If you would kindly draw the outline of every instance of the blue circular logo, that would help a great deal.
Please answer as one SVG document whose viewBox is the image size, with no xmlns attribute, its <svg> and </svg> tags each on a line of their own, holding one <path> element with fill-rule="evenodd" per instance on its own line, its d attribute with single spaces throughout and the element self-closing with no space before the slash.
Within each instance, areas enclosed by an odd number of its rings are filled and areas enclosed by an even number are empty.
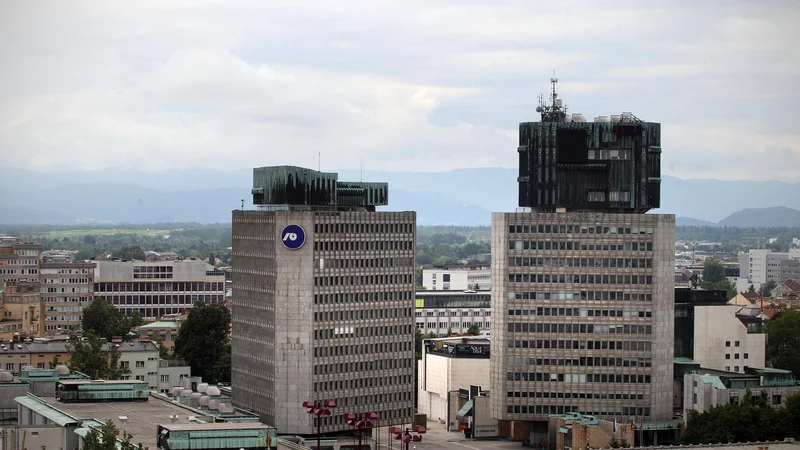
<svg viewBox="0 0 800 450">
<path fill-rule="evenodd" d="M 305 239 L 305 234 L 304 229 L 300 226 L 295 224 L 291 224 L 284 227 L 281 234 L 281 239 L 284 246 L 289 249 L 296 250 L 303 246 Z"/>
</svg>

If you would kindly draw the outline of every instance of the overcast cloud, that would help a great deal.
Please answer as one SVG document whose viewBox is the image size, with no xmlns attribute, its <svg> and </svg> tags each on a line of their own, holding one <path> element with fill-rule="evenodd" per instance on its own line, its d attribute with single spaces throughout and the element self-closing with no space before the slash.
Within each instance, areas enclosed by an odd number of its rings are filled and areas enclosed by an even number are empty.
<svg viewBox="0 0 800 450">
<path fill-rule="evenodd" d="M 194 167 L 239 168 L 278 164 L 315 165 L 321 151 L 323 169 L 355 169 L 361 164 L 370 169 L 433 171 L 486 166 L 516 167 L 517 123 L 538 120 L 535 100 L 555 69 L 560 92 L 571 111 L 590 117 L 630 111 L 642 119 L 663 122 L 664 173 L 685 178 L 772 179 L 796 182 L 800 179 L 800 25 L 800 3 L 719 1 L 656 2 L 424 0 L 283 1 L 239 0 L 34 1 L 8 0 L 0 2 L 0 165 L 45 171 L 123 167 L 152 171 Z"/>
</svg>

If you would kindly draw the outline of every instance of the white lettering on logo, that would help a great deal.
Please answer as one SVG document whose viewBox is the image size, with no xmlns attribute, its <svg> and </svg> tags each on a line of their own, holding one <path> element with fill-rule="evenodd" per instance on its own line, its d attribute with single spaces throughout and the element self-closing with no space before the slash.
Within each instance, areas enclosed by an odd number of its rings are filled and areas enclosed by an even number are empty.
<svg viewBox="0 0 800 450">
<path fill-rule="evenodd" d="M 291 241 L 295 241 L 297 238 L 297 234 L 295 233 L 286 233 L 283 238 L 283 240 L 284 242 L 288 240 Z"/>
</svg>

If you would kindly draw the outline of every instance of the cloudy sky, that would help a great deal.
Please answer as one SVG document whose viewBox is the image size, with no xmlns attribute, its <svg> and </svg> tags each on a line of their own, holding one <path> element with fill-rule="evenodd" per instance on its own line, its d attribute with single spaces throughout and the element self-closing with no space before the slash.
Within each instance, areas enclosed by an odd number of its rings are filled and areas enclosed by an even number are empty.
<svg viewBox="0 0 800 450">
<path fill-rule="evenodd" d="M 533 108 L 555 69 L 560 93 L 572 111 L 591 117 L 629 111 L 646 120 L 663 122 L 664 173 L 685 178 L 772 179 L 797 182 L 800 177 L 800 2 L 689 1 L 621 2 L 460 0 L 348 1 L 210 0 L 62 1 L 5 0 L 0 3 L 0 165 L 45 171 L 123 167 L 151 171 L 198 167 L 228 169 L 287 163 L 315 166 L 320 151 L 323 168 L 402 170 L 433 171 L 486 166 L 516 167 L 517 122 L 539 120 Z"/>
</svg>

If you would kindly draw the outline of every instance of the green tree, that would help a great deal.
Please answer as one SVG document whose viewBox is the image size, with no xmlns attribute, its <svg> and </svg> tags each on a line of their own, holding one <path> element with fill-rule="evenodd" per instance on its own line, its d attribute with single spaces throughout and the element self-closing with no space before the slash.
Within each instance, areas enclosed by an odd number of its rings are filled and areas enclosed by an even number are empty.
<svg viewBox="0 0 800 450">
<path fill-rule="evenodd" d="M 229 343 L 226 347 L 226 351 L 214 366 L 213 371 L 217 382 L 225 382 L 229 383 L 231 380 L 231 344 Z"/>
<path fill-rule="evenodd" d="M 121 336 L 126 339 L 129 329 L 119 310 L 113 305 L 98 297 L 83 309 L 82 327 L 85 333 L 91 333 L 110 341 L 113 336 Z"/>
<path fill-rule="evenodd" d="M 800 311 L 796 310 L 782 310 L 773 317 L 771 321 L 766 322 L 767 342 L 767 362 L 770 367 L 792 371 L 796 377 L 800 377 Z"/>
<path fill-rule="evenodd" d="M 125 246 L 120 248 L 113 253 L 115 257 L 127 260 L 138 260 L 143 261 L 146 259 L 145 254 L 141 247 L 137 245 L 133 245 L 129 246 Z"/>
<path fill-rule="evenodd" d="M 475 323 L 474 323 L 468 327 L 467 334 L 471 335 L 476 336 L 480 335 L 480 327 Z"/>
<path fill-rule="evenodd" d="M 772 290 L 776 288 L 777 287 L 777 283 L 773 280 L 768 280 L 768 282 L 760 286 L 760 295 L 763 297 L 771 297 L 772 293 Z"/>
<path fill-rule="evenodd" d="M 48 363 L 49 368 L 51 369 L 55 369 L 60 363 L 57 356 L 54 356 L 52 360 Z"/>
<path fill-rule="evenodd" d="M 722 281 L 726 279 L 725 267 L 718 261 L 714 259 L 710 259 L 705 261 L 703 269 L 703 281 L 715 283 Z"/>
<path fill-rule="evenodd" d="M 116 450 L 117 438 L 119 432 L 111 419 L 108 419 L 99 430 L 91 428 L 84 439 L 83 450 Z"/>
<path fill-rule="evenodd" d="M 218 382 L 220 374 L 215 369 L 218 362 L 223 359 L 228 352 L 229 335 L 231 318 L 228 308 L 220 304 L 206 304 L 199 302 L 189 310 L 188 316 L 181 325 L 175 344 L 174 353 L 187 361 L 192 368 L 193 375 L 202 377 L 204 381 L 211 383 Z"/>
<path fill-rule="evenodd" d="M 108 344 L 100 337 L 92 333 L 88 333 L 82 338 L 75 335 L 71 336 L 66 349 L 71 353 L 71 359 L 70 364 L 73 369 L 86 374 L 95 379 L 102 379 L 117 380 L 130 373 L 129 369 L 121 367 L 120 362 L 121 352 L 116 344 Z"/>
<path fill-rule="evenodd" d="M 124 327 L 126 332 L 134 328 L 144 325 L 146 322 L 142 317 L 139 309 L 133 309 L 132 314 L 124 318 Z"/>
<path fill-rule="evenodd" d="M 158 335 L 154 335 L 152 339 L 157 345 L 159 349 L 159 358 L 164 359 L 170 359 L 170 355 L 169 348 L 164 344 L 164 340 Z"/>
</svg>

